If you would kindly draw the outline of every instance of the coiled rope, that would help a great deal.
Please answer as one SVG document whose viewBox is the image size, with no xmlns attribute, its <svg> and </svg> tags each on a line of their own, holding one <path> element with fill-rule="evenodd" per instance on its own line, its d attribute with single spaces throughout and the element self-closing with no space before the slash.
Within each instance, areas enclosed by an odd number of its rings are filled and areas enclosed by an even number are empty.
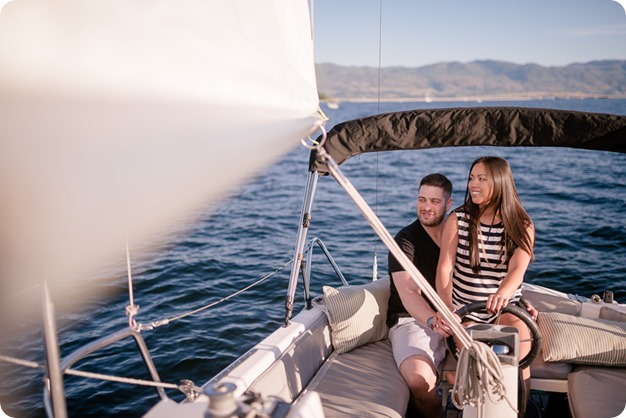
<svg viewBox="0 0 626 418">
<path fill-rule="evenodd" d="M 458 359 L 455 383 L 452 392 L 452 402 L 457 408 L 462 409 L 466 406 L 478 407 L 478 416 L 483 416 L 482 407 L 487 399 L 496 404 L 504 398 L 511 408 L 517 413 L 517 409 L 506 396 L 506 389 L 502 383 L 504 378 L 500 362 L 494 351 L 484 343 L 477 341 L 473 341 L 470 347 L 462 349 Z"/>
</svg>

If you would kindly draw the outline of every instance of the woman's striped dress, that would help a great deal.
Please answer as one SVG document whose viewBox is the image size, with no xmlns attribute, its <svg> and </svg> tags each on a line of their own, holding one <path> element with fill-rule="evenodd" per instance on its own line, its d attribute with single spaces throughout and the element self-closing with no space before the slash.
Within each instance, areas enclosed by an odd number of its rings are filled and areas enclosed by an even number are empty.
<svg viewBox="0 0 626 418">
<path fill-rule="evenodd" d="M 466 213 L 461 210 L 456 211 L 458 223 L 458 245 L 455 266 L 453 272 L 453 290 L 452 297 L 455 310 L 469 303 L 486 301 L 489 296 L 497 291 L 502 280 L 506 275 L 508 268 L 508 257 L 504 237 L 504 226 L 502 222 L 492 225 L 480 224 L 480 232 L 478 236 L 478 249 L 480 253 L 480 274 L 475 274 L 470 266 L 468 232 L 469 226 Z M 480 322 L 493 322 L 497 316 L 482 312 L 467 314 L 465 319 Z M 510 302 L 518 302 L 522 294 L 520 285 Z"/>
</svg>

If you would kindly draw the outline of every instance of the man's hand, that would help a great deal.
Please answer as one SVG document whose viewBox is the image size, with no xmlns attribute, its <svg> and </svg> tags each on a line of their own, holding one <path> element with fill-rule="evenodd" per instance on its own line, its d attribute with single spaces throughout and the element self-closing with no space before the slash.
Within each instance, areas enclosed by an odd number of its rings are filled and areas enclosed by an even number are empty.
<svg viewBox="0 0 626 418">
<path fill-rule="evenodd" d="M 439 334 L 445 337 L 449 336 L 453 334 L 452 330 L 446 321 L 441 314 L 438 312 L 434 315 L 432 323 L 433 325 L 432 329 Z M 461 323 L 461 319 L 456 313 L 452 313 L 455 319 L 459 323 Z"/>
</svg>

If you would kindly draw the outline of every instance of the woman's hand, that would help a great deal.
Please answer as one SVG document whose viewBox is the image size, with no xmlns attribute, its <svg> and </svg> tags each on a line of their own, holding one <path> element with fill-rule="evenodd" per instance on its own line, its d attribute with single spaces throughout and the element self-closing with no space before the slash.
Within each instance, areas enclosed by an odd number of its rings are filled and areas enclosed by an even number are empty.
<svg viewBox="0 0 626 418">
<path fill-rule="evenodd" d="M 533 320 L 537 321 L 539 311 L 528 301 L 524 299 L 520 299 L 520 300 L 524 305 L 526 309 L 531 316 Z"/>
<path fill-rule="evenodd" d="M 499 313 L 502 308 L 509 304 L 509 298 L 499 293 L 495 293 L 491 295 L 487 298 L 486 308 L 487 312 L 491 314 L 495 314 Z"/>
</svg>

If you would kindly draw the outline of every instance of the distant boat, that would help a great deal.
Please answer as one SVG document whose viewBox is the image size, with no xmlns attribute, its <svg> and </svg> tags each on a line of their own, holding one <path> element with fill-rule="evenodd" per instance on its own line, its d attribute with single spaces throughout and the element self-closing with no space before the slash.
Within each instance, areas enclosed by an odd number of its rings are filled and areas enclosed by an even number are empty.
<svg viewBox="0 0 626 418">
<path fill-rule="evenodd" d="M 327 102 L 327 106 L 330 110 L 331 109 L 335 110 L 339 108 L 339 101 L 335 100 L 330 100 Z"/>
</svg>

